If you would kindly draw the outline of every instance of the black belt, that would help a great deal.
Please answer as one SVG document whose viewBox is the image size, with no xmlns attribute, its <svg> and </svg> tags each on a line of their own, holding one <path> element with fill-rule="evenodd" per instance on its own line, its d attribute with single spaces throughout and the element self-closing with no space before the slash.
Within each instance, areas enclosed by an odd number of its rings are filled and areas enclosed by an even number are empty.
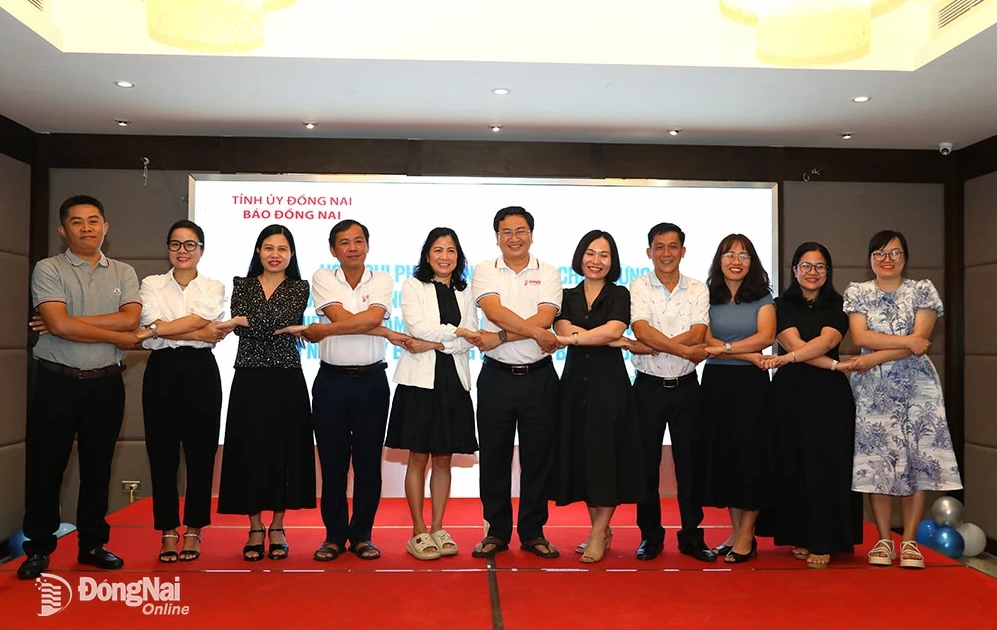
<svg viewBox="0 0 997 630">
<path fill-rule="evenodd" d="M 87 380 L 101 378 L 122 373 L 127 368 L 122 364 L 116 364 L 100 368 L 84 370 L 71 367 L 42 359 L 37 359 L 40 368 L 81 380 Z"/>
<path fill-rule="evenodd" d="M 323 361 L 320 364 L 320 371 L 326 371 L 337 375 L 355 377 L 362 376 L 386 370 L 387 364 L 383 361 L 368 365 L 356 366 L 343 366 L 330 364 Z"/>
<path fill-rule="evenodd" d="M 534 363 L 530 364 L 514 365 L 501 362 L 484 355 L 483 360 L 484 366 L 517 375 L 525 375 L 545 367 L 552 365 L 552 358 L 548 356 Z"/>
<path fill-rule="evenodd" d="M 665 388 L 676 388 L 685 383 L 697 381 L 697 373 L 694 371 L 676 378 L 664 378 L 651 375 L 638 371 L 636 374 L 636 379 L 655 383 Z"/>
<path fill-rule="evenodd" d="M 178 346 L 176 347 L 163 347 L 152 351 L 155 352 L 166 351 L 183 352 L 189 353 L 192 352 L 211 352 L 212 348 L 208 347 L 179 346 Z"/>
</svg>

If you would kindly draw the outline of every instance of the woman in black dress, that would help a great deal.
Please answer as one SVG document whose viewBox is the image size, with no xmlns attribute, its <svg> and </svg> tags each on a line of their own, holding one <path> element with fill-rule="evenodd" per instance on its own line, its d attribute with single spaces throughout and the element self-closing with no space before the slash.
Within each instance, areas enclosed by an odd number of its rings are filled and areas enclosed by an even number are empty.
<svg viewBox="0 0 997 630">
<path fill-rule="evenodd" d="M 622 273 L 615 239 L 609 233 L 594 229 L 581 238 L 573 257 L 571 268 L 585 279 L 575 287 L 564 291 L 561 311 L 553 325 L 560 344 L 567 347 L 567 357 L 561 380 L 561 424 L 557 441 L 559 447 L 554 472 L 554 499 L 559 506 L 585 500 L 589 510 L 592 528 L 587 541 L 581 546 L 583 563 L 599 562 L 611 543 L 610 521 L 617 505 L 642 501 L 644 489 L 635 403 L 621 348 L 628 347 L 629 341 L 622 337 L 630 322 L 630 297 L 627 288 L 615 284 Z"/>
<path fill-rule="evenodd" d="M 393 380 L 397 383 L 385 443 L 389 448 L 410 449 L 404 487 L 413 522 L 413 537 L 407 542 L 407 551 L 419 560 L 430 560 L 458 554 L 457 545 L 443 527 L 443 517 L 450 490 L 452 453 L 473 454 L 478 448 L 475 435 L 474 412 L 469 392 L 470 384 L 468 352 L 477 340 L 477 310 L 466 280 L 466 259 L 455 232 L 451 228 L 439 227 L 429 232 L 413 276 L 402 287 L 402 312 L 410 339 L 405 345 L 407 350 L 399 360 Z M 430 457 L 432 464 L 430 490 L 432 501 L 432 524 L 428 530 L 423 516 L 425 473 Z"/>
<path fill-rule="evenodd" d="M 792 259 L 792 278 L 789 288 L 777 301 L 777 340 L 785 352 L 779 356 L 763 359 L 764 368 L 779 368 L 772 381 L 775 406 L 775 426 L 773 459 L 778 496 L 771 510 L 767 510 L 762 520 L 777 544 L 794 546 L 792 554 L 812 568 L 827 568 L 832 553 L 852 553 L 854 544 L 862 541 L 862 495 L 851 490 L 855 417 L 855 403 L 845 372 L 850 371 L 853 362 L 839 362 L 838 347 L 849 326 L 848 317 L 843 311 L 843 298 L 833 287 L 833 269 L 829 252 L 820 243 L 806 242 L 797 247 Z"/>
<path fill-rule="evenodd" d="M 218 504 L 219 513 L 248 514 L 250 525 L 249 539 L 243 550 L 243 558 L 249 561 L 262 560 L 264 553 L 264 534 L 269 538 L 269 558 L 276 560 L 287 558 L 288 550 L 283 524 L 285 510 L 316 507 L 314 445 L 310 424 L 310 404 L 296 337 L 284 333 L 288 327 L 301 324 L 309 293 L 309 284 L 301 278 L 296 259 L 293 236 L 285 226 L 271 224 L 260 233 L 246 278 L 235 277 L 231 305 L 232 318 L 227 324 L 240 337 L 229 401 Z M 264 529 L 261 517 L 262 510 L 274 511 L 269 531 Z"/>
</svg>

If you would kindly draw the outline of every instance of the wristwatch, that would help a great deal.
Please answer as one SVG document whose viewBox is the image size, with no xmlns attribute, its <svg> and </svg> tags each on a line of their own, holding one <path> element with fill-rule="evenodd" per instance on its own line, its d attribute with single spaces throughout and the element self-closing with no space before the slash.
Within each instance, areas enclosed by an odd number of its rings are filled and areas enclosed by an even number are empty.
<svg viewBox="0 0 997 630">
<path fill-rule="evenodd" d="M 154 339 L 158 339 L 158 326 L 156 323 L 152 323 L 148 325 L 148 329 L 152 331 L 152 338 Z"/>
<path fill-rule="evenodd" d="M 731 354 L 732 352 L 732 344 L 729 342 L 725 342 L 724 345 L 726 354 Z"/>
<path fill-rule="evenodd" d="M 508 333 L 504 329 L 500 329 L 497 334 L 499 339 L 503 343 L 507 342 L 508 338 Z"/>
</svg>

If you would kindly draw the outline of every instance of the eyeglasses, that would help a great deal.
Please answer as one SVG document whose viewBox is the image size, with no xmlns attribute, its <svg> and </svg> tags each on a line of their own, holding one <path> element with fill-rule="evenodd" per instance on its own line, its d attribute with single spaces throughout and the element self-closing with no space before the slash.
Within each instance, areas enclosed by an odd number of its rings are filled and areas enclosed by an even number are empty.
<svg viewBox="0 0 997 630">
<path fill-rule="evenodd" d="M 526 228 L 518 228 L 514 230 L 508 230 L 508 229 L 499 231 L 501 238 L 506 239 L 512 238 L 514 236 L 517 238 L 522 238 L 530 234 L 531 230 Z"/>
<path fill-rule="evenodd" d="M 727 252 L 722 254 L 722 258 L 728 261 L 732 261 L 736 259 L 742 262 L 751 260 L 751 256 L 747 253 L 743 252 L 736 254 L 733 252 Z"/>
<path fill-rule="evenodd" d="M 192 252 L 199 247 L 204 245 L 202 242 L 190 240 L 184 241 L 183 242 L 176 240 L 169 240 L 167 244 L 170 251 L 176 252 L 180 251 L 181 247 L 187 252 Z"/>
<path fill-rule="evenodd" d="M 805 274 L 814 271 L 821 276 L 826 273 L 828 266 L 824 263 L 818 263 L 802 262 L 797 264 L 797 269 Z"/>
<path fill-rule="evenodd" d="M 871 255 L 873 259 L 880 262 L 884 261 L 888 256 L 891 261 L 897 261 L 903 258 L 905 254 L 904 250 L 894 249 L 888 252 L 882 251 L 874 251 Z"/>
</svg>

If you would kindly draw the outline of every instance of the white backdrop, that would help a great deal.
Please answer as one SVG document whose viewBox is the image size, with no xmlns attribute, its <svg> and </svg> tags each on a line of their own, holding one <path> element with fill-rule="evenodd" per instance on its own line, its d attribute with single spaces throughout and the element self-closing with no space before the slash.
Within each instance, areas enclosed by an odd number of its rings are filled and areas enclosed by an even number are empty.
<svg viewBox="0 0 997 630">
<path fill-rule="evenodd" d="M 653 268 L 646 255 L 648 229 L 662 221 L 678 224 L 686 234 L 687 254 L 681 268 L 684 274 L 704 281 L 717 243 L 729 233 L 744 233 L 751 239 L 777 288 L 775 188 L 770 184 L 679 183 L 644 180 L 528 180 L 378 176 L 324 176 L 190 175 L 190 218 L 204 228 L 206 245 L 199 269 L 203 275 L 223 281 L 230 296 L 233 276 L 246 275 L 258 233 L 267 225 L 280 222 L 294 234 L 298 262 L 303 278 L 310 280 L 316 268 L 337 266 L 328 249 L 330 228 L 341 219 L 356 219 L 371 231 L 367 266 L 391 274 L 396 287 L 389 328 L 404 331 L 400 309 L 401 283 L 411 275 L 427 233 L 437 225 L 456 230 L 470 266 L 499 255 L 491 222 L 497 209 L 511 205 L 524 206 L 536 219 L 531 252 L 542 260 L 559 267 L 565 288 L 581 281 L 571 269 L 571 258 L 580 237 L 593 228 L 611 232 L 618 244 L 623 272 L 619 283 L 624 284 Z M 476 456 L 454 457 L 452 497 L 478 496 Z M 404 496 L 403 481 L 407 452 L 386 449 L 384 464 L 384 497 Z M 222 376 L 225 407 L 238 340 L 233 334 L 214 350 Z M 317 345 L 307 343 L 301 357 L 306 379 L 310 384 L 319 368 Z M 401 349 L 388 345 L 389 380 Z M 480 354 L 471 350 L 472 383 L 480 368 Z M 316 321 L 313 304 L 309 303 L 305 324 Z M 554 355 L 559 373 L 565 356 L 563 350 Z"/>
</svg>

